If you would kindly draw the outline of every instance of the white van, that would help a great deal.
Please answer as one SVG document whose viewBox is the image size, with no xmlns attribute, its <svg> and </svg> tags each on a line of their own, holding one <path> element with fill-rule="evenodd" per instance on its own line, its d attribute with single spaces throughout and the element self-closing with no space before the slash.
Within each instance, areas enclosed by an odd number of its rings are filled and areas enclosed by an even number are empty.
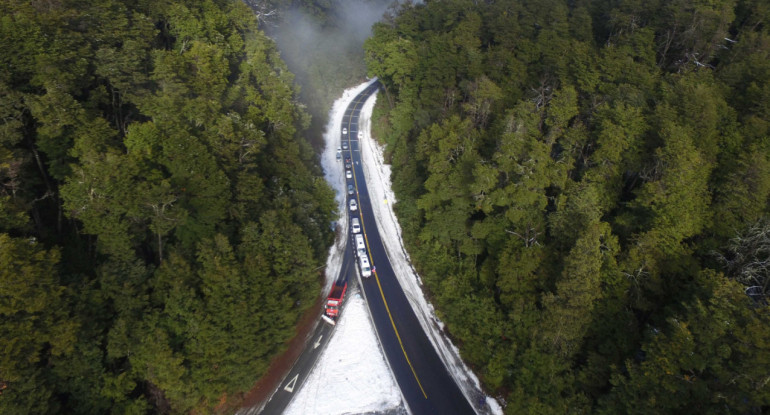
<svg viewBox="0 0 770 415">
<path fill-rule="evenodd" d="M 352 218 L 351 223 L 352 223 L 351 228 L 352 226 L 352 231 L 354 234 L 358 234 L 361 231 L 359 218 Z"/>
<path fill-rule="evenodd" d="M 361 269 L 361 275 L 366 278 L 370 277 L 371 275 L 371 270 L 369 261 L 366 255 L 363 255 L 359 257 L 359 262 Z"/>
<path fill-rule="evenodd" d="M 359 234 L 355 235 L 356 248 L 356 252 L 359 257 L 364 256 L 366 256 L 366 247 L 363 235 Z"/>
</svg>

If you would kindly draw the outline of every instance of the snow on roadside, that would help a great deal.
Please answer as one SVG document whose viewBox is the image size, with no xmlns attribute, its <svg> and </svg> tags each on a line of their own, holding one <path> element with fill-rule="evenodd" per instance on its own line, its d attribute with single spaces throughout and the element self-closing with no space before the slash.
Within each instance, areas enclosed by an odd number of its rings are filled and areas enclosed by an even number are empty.
<svg viewBox="0 0 770 415">
<path fill-rule="evenodd" d="M 361 155 L 368 192 L 380 234 L 393 269 L 419 321 L 441 358 L 471 404 L 481 413 L 503 414 L 502 408 L 494 399 L 485 395 L 481 390 L 479 380 L 464 363 L 460 358 L 459 351 L 442 332 L 443 324 L 436 315 L 432 306 L 425 297 L 421 288 L 422 283 L 412 265 L 402 242 L 400 226 L 393 211 L 393 205 L 397 202 L 390 183 L 391 170 L 389 165 L 384 164 L 383 150 L 371 137 L 371 116 L 377 95 L 373 94 L 363 106 L 359 120 L 359 129 L 365 133 L 361 143 Z M 481 402 L 484 402 L 483 408 L 479 408 Z"/>
<path fill-rule="evenodd" d="M 321 357 L 297 395 L 286 409 L 283 415 L 334 414 L 357 414 L 387 411 L 393 413 L 393 409 L 402 406 L 400 392 L 381 353 L 363 298 L 357 289 L 346 300 L 345 308 L 335 329 L 334 333 Z"/>
<path fill-rule="evenodd" d="M 402 414 L 406 412 L 403 398 L 382 353 L 362 297 L 357 290 L 350 295 L 330 341 L 313 370 L 285 412 L 289 415 L 312 414 L 340 415 L 345 414 L 378 413 Z M 502 414 L 501 406 L 493 399 L 484 395 L 480 388 L 478 379 L 460 359 L 458 349 L 441 332 L 443 325 L 422 293 L 420 278 L 413 268 L 401 239 L 401 230 L 391 207 L 397 202 L 390 186 L 390 166 L 383 163 L 382 149 L 370 137 L 371 116 L 376 98 L 374 94 L 363 106 L 358 127 L 365 134 L 360 144 L 368 190 L 374 213 L 390 261 L 402 287 L 419 320 L 437 351 L 468 399 L 477 409 L 479 413 Z M 339 224 L 341 230 L 347 232 L 347 217 L 343 161 L 336 160 L 336 150 L 341 144 L 340 128 L 345 110 L 354 97 L 375 81 L 371 81 L 345 91 L 342 97 L 334 103 L 325 135 L 326 148 L 320 157 L 326 179 L 335 191 L 340 213 Z M 343 236 L 330 248 L 326 271 L 328 289 L 339 273 L 346 241 Z M 484 399 L 486 406 L 478 410 L 480 399 Z"/>
<path fill-rule="evenodd" d="M 359 290 L 350 290 L 339 320 L 330 340 L 310 374 L 285 411 L 285 415 L 323 414 L 332 415 L 372 413 L 406 414 L 401 393 L 383 355 L 365 304 Z M 375 81 L 371 81 L 344 91 L 343 96 L 333 104 L 325 134 L 326 147 L 321 156 L 321 162 L 326 179 L 335 191 L 340 214 L 338 225 L 343 234 L 330 249 L 326 269 L 327 284 L 324 289 L 326 293 L 339 273 L 347 239 L 347 216 L 343 162 L 336 159 L 336 150 L 341 144 L 340 128 L 346 108 L 354 97 Z"/>
<path fill-rule="evenodd" d="M 321 164 L 326 180 L 335 192 L 335 197 L 340 215 L 337 222 L 337 229 L 343 232 L 343 237 L 338 237 L 329 251 L 329 255 L 327 259 L 325 293 L 329 289 L 339 274 L 346 241 L 346 232 L 348 228 L 348 220 L 346 202 L 346 193 L 343 160 L 336 160 L 337 149 L 341 147 L 341 126 L 346 108 L 358 94 L 376 80 L 372 80 L 355 87 L 346 89 L 340 98 L 335 101 L 329 114 L 329 119 L 324 136 L 326 146 L 321 155 Z"/>
</svg>

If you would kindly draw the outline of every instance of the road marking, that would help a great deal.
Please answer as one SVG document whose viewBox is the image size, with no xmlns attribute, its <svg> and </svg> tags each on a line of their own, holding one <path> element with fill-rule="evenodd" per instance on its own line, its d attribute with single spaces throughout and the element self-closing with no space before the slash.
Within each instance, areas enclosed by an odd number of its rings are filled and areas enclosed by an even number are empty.
<svg viewBox="0 0 770 415">
<path fill-rule="evenodd" d="M 427 394 L 422 386 L 420 381 L 412 364 L 404 348 L 401 338 L 397 329 L 388 305 L 386 300 L 376 270 L 372 270 L 379 289 L 380 293 L 388 315 L 397 338 L 405 358 L 412 372 L 415 379 L 426 400 L 427 398 Z M 368 245 L 368 237 L 367 239 L 367 247 Z"/>
<path fill-rule="evenodd" d="M 284 390 L 291 393 L 293 392 L 294 388 L 296 385 L 298 378 L 298 374 L 285 386 Z"/>
<path fill-rule="evenodd" d="M 321 335 L 316 342 L 315 344 L 314 342 L 314 349 L 321 345 L 321 340 L 323 337 L 323 335 Z"/>
<path fill-rule="evenodd" d="M 372 272 L 374 275 L 384 304 L 395 334 L 398 340 L 404 356 L 423 395 L 427 400 L 427 395 L 405 350 L 403 343 L 396 326 L 383 292 L 381 284 L 376 270 L 373 266 Z M 362 219 L 361 224 L 367 249 L 370 259 L 373 264 L 373 258 L 371 258 L 371 250 L 369 246 L 368 238 L 366 232 L 364 221 Z M 356 194 L 358 194 L 357 176 L 353 168 L 353 177 Z M 355 101 L 354 112 L 360 104 L 366 101 L 359 99 Z M 348 126 L 350 128 L 352 120 L 348 120 Z M 357 213 L 362 217 L 363 216 L 362 212 Z M 359 165 L 359 161 L 356 161 L 355 165 Z M 352 154 L 352 148 L 348 150 Z M 365 98 L 368 99 L 369 95 Z"/>
</svg>

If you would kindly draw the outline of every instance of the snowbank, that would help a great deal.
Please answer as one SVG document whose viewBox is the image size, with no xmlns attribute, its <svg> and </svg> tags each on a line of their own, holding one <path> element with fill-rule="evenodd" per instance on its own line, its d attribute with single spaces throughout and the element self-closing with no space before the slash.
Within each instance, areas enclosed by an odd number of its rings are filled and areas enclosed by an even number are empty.
<svg viewBox="0 0 770 415">
<path fill-rule="evenodd" d="M 402 414 L 407 412 L 401 394 L 382 353 L 360 292 L 357 288 L 351 293 L 332 338 L 309 376 L 284 414 L 290 415 L 319 414 L 332 415 L 374 413 Z M 486 407 L 477 410 L 481 413 L 502 414 L 502 410 L 498 403 L 481 392 L 478 379 L 460 359 L 458 349 L 440 332 L 443 325 L 422 293 L 420 280 L 412 266 L 401 239 L 401 231 L 392 209 L 396 199 L 391 189 L 389 165 L 384 164 L 382 149 L 370 138 L 371 116 L 376 99 L 374 94 L 363 106 L 359 121 L 359 129 L 365 133 L 360 145 L 366 181 L 378 227 L 392 266 L 421 324 L 437 351 L 470 402 L 477 406 L 481 399 L 486 401 Z M 325 135 L 326 148 L 321 157 L 326 179 L 334 189 L 341 214 L 339 221 L 340 229 L 347 230 L 344 169 L 336 158 L 336 150 L 340 145 L 340 128 L 345 110 L 354 97 L 373 82 L 371 81 L 345 91 L 342 97 L 334 103 Z M 344 234 L 330 250 L 327 262 L 327 290 L 339 273 L 346 241 Z"/>
<path fill-rule="evenodd" d="M 464 363 L 460 358 L 459 351 L 442 332 L 443 324 L 436 316 L 432 305 L 428 303 L 420 287 L 422 284 L 416 272 L 410 263 L 409 256 L 403 245 L 400 226 L 396 219 L 393 209 L 396 199 L 392 191 L 390 176 L 391 170 L 389 165 L 384 164 L 383 149 L 370 137 L 371 129 L 371 115 L 376 99 L 376 94 L 363 105 L 359 122 L 359 129 L 365 133 L 361 145 L 362 162 L 368 190 L 379 232 L 383 240 L 386 251 L 394 271 L 419 321 L 441 358 L 467 398 L 482 413 L 503 414 L 500 406 L 493 398 L 485 396 L 481 390 L 479 380 Z M 483 398 L 486 402 L 486 408 L 478 408 L 478 401 Z"/>
<path fill-rule="evenodd" d="M 315 367 L 298 393 L 287 408 L 283 415 L 332 414 L 357 414 L 388 411 L 393 412 L 395 408 L 401 407 L 401 394 L 382 355 L 369 318 L 361 293 L 356 289 L 346 300 L 346 305 L 330 341 Z"/>
<path fill-rule="evenodd" d="M 324 414 L 329 415 L 375 413 L 406 414 L 401 393 L 383 355 L 359 289 L 355 288 L 350 291 L 340 318 L 329 342 L 312 371 L 284 413 L 288 415 Z M 371 81 L 347 90 L 333 105 L 325 134 L 326 147 L 320 158 L 326 179 L 335 191 L 339 210 L 338 229 L 345 233 L 347 229 L 347 218 L 344 170 L 341 161 L 336 159 L 336 149 L 341 145 L 340 128 L 345 110 L 354 97 L 375 81 Z M 337 239 L 334 246 L 330 248 L 326 269 L 327 283 L 325 293 L 339 274 L 347 237 L 343 232 Z"/>
<path fill-rule="evenodd" d="M 356 87 L 345 90 L 340 98 L 335 101 L 329 115 L 329 119 L 324 136 L 326 146 L 321 155 L 321 163 L 325 178 L 335 192 L 335 197 L 340 215 L 337 224 L 337 231 L 344 233 L 338 236 L 334 244 L 330 249 L 326 269 L 326 285 L 323 290 L 325 294 L 339 275 L 342 262 L 342 257 L 347 239 L 345 233 L 348 228 L 348 222 L 346 202 L 346 193 L 343 161 L 336 158 L 337 148 L 341 148 L 341 140 L 340 129 L 346 108 L 352 101 L 354 97 L 377 80 L 371 80 Z"/>
</svg>

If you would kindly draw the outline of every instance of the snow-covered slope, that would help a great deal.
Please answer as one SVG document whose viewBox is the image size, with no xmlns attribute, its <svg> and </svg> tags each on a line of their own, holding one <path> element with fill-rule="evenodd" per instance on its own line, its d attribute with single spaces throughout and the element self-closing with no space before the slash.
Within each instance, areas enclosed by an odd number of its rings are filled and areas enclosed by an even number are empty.
<svg viewBox="0 0 770 415">
<path fill-rule="evenodd" d="M 350 294 L 341 317 L 323 355 L 286 411 L 286 415 L 329 414 L 353 414 L 391 412 L 402 406 L 401 394 L 381 353 L 361 293 L 357 290 Z"/>
<path fill-rule="evenodd" d="M 401 394 L 379 347 L 367 309 L 359 293 L 354 291 L 347 302 L 332 338 L 313 371 L 286 411 L 287 415 L 320 414 L 332 415 L 374 413 L 398 414 L 406 411 Z M 502 410 L 496 401 L 481 392 L 478 380 L 459 358 L 459 352 L 441 332 L 442 324 L 436 317 L 432 307 L 425 298 L 420 287 L 421 283 L 410 262 L 401 240 L 401 231 L 392 209 L 396 201 L 390 185 L 390 166 L 383 163 L 383 151 L 370 137 L 371 114 L 376 98 L 374 94 L 363 106 L 358 125 L 364 133 L 361 148 L 366 180 L 379 230 L 394 270 L 423 327 L 445 363 L 467 397 L 481 413 L 502 414 Z M 343 169 L 336 157 L 336 150 L 340 145 L 339 129 L 347 106 L 355 96 L 369 85 L 371 81 L 345 91 L 340 99 L 334 104 L 325 136 L 326 148 L 322 156 L 322 163 L 327 181 L 335 188 L 339 208 L 341 229 L 348 229 L 345 204 L 345 181 Z M 339 273 L 345 240 L 341 238 L 331 249 L 327 264 L 327 279 L 329 287 Z"/>
<path fill-rule="evenodd" d="M 329 415 L 375 413 L 388 413 L 393 414 L 406 413 L 400 391 L 380 349 L 367 309 L 360 292 L 357 288 L 349 294 L 333 335 L 313 370 L 284 413 L 288 415 L 322 414 Z M 345 202 L 345 181 L 343 168 L 340 161 L 336 159 L 336 149 L 341 146 L 339 130 L 345 110 L 354 97 L 372 82 L 367 82 L 357 87 L 346 90 L 333 106 L 325 135 L 326 148 L 321 157 L 326 179 L 334 189 L 341 216 L 338 220 L 339 229 L 348 230 Z M 330 250 L 326 268 L 327 290 L 339 273 L 346 239 L 343 235 Z"/>
</svg>

